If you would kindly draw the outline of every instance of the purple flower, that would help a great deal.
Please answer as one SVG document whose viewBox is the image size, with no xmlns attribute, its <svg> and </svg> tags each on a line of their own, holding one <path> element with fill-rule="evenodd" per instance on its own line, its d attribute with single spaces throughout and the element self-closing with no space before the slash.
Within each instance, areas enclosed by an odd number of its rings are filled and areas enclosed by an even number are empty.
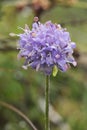
<svg viewBox="0 0 87 130">
<path fill-rule="evenodd" d="M 18 55 L 19 58 L 23 57 L 25 58 L 25 62 L 23 66 L 26 70 L 28 66 L 30 66 L 37 71 L 39 70 L 45 72 L 45 74 L 50 75 L 52 72 L 54 66 L 55 66 L 60 70 L 64 72 L 69 68 L 69 63 L 74 64 L 72 65 L 76 66 L 76 62 L 73 57 L 72 54 L 73 54 L 73 50 L 76 46 L 74 42 L 71 42 L 70 36 L 69 33 L 58 24 L 54 24 L 50 21 L 47 22 L 43 24 L 38 21 L 35 21 L 32 26 L 32 29 L 30 30 L 27 25 L 25 26 L 24 33 L 17 35 L 20 37 L 18 45 L 18 48 L 20 51 Z"/>
</svg>

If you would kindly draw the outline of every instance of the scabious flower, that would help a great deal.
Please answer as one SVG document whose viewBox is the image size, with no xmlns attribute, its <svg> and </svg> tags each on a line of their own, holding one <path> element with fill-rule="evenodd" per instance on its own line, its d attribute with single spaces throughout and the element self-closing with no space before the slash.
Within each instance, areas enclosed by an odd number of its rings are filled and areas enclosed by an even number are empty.
<svg viewBox="0 0 87 130">
<path fill-rule="evenodd" d="M 31 31 L 27 25 L 26 25 L 24 30 L 23 28 L 24 33 L 18 35 L 19 37 L 18 49 L 20 50 L 19 55 L 18 53 L 18 58 L 24 57 L 25 58 L 25 62 L 23 66 L 26 70 L 29 66 L 31 67 L 37 71 L 39 70 L 45 72 L 46 75 L 50 75 L 51 74 L 54 67 L 55 66 L 60 70 L 64 72 L 70 67 L 69 63 L 74 64 L 72 65 L 76 66 L 76 62 L 73 57 L 72 54 L 73 54 L 73 50 L 76 46 L 74 42 L 72 42 L 70 37 L 69 32 L 66 31 L 66 29 L 62 28 L 61 25 L 57 24 L 53 24 L 51 21 L 47 21 L 47 22 L 43 24 L 39 22 L 37 17 L 34 18 L 34 24 L 33 22 L 32 27 Z"/>
</svg>

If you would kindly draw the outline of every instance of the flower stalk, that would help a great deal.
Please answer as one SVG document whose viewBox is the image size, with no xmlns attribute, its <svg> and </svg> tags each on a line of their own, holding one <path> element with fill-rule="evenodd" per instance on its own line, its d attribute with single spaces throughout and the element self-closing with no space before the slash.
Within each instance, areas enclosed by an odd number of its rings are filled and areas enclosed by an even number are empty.
<svg viewBox="0 0 87 130">
<path fill-rule="evenodd" d="M 49 115 L 49 97 L 50 99 L 49 95 L 50 81 L 50 76 L 46 75 L 46 82 L 45 95 L 46 104 L 44 105 L 46 105 L 45 108 L 45 130 L 50 130 L 50 126 Z"/>
</svg>

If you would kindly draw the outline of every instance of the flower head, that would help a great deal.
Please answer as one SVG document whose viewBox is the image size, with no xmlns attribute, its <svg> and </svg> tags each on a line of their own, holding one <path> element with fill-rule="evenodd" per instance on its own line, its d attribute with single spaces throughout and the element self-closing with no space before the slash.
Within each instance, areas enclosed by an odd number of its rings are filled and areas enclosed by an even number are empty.
<svg viewBox="0 0 87 130">
<path fill-rule="evenodd" d="M 20 37 L 18 45 L 18 48 L 20 51 L 18 55 L 19 58 L 23 57 L 25 58 L 25 62 L 23 66 L 24 68 L 28 68 L 26 67 L 30 66 L 34 69 L 36 69 L 36 71 L 40 70 L 44 72 L 46 73 L 44 74 L 50 75 L 52 72 L 54 66 L 55 66 L 60 70 L 64 72 L 69 68 L 69 63 L 74 64 L 72 65 L 76 66 L 76 62 L 73 57 L 72 54 L 73 54 L 73 50 L 76 46 L 74 42 L 71 42 L 70 36 L 69 33 L 58 24 L 54 24 L 50 21 L 47 21 L 47 22 L 43 24 L 38 21 L 38 18 L 34 18 L 34 24 L 33 22 L 32 27 L 31 31 L 27 25 L 26 25 L 24 30 L 23 28 L 24 33 L 17 35 Z"/>
</svg>

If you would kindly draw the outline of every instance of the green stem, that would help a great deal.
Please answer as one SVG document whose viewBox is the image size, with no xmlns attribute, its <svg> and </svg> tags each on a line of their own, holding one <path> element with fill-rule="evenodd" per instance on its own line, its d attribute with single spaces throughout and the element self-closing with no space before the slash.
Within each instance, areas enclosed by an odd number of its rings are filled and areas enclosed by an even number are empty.
<svg viewBox="0 0 87 130">
<path fill-rule="evenodd" d="M 50 80 L 50 76 L 47 75 L 46 78 L 46 83 L 45 96 L 46 103 L 45 110 L 45 130 L 50 130 L 49 116 L 49 94 Z"/>
</svg>

